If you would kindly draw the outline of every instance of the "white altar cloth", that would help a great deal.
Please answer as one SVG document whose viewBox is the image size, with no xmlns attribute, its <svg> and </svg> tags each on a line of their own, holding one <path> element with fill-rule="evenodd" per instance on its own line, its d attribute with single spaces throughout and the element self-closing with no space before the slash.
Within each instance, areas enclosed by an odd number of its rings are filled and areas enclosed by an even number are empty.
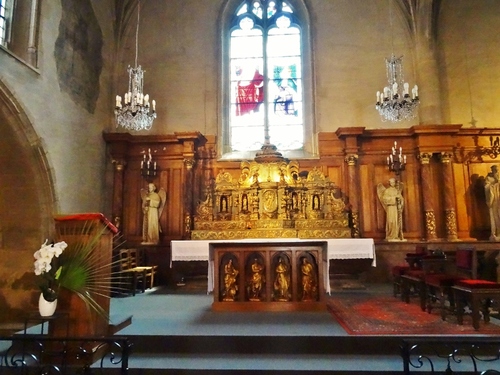
<svg viewBox="0 0 500 375">
<path fill-rule="evenodd" d="M 299 242 L 322 241 L 327 242 L 328 259 L 372 259 L 372 266 L 376 267 L 376 258 L 374 240 L 371 238 L 345 238 L 323 239 L 277 238 L 267 239 L 248 239 L 226 240 L 175 240 L 171 241 L 171 255 L 170 268 L 173 261 L 209 261 L 209 243 L 228 243 L 235 242 L 239 243 L 252 242 L 256 243 L 281 242 Z M 207 289 L 208 293 L 213 292 L 213 262 L 208 262 L 208 282 Z M 328 281 L 325 286 L 326 292 L 330 294 L 330 286 Z M 327 268 L 326 275 L 329 275 L 329 262 L 327 262 Z"/>
</svg>

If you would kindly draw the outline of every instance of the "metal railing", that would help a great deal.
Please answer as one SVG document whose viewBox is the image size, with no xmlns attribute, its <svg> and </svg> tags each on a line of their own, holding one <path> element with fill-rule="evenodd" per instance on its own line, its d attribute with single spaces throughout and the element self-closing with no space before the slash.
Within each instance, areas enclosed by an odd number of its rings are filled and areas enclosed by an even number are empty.
<svg viewBox="0 0 500 375">
<path fill-rule="evenodd" d="M 404 339 L 401 346 L 401 355 L 403 359 L 403 366 L 404 374 L 410 374 L 414 373 L 423 374 L 470 374 L 485 375 L 500 374 L 500 337 L 476 337 L 464 338 L 442 337 L 437 339 L 421 338 Z"/>
<path fill-rule="evenodd" d="M 123 375 L 128 374 L 129 358 L 132 346 L 127 337 L 118 336 L 108 337 L 50 337 L 46 335 L 24 334 L 5 337 L 0 337 L 0 375 L 29 375 L 34 374 L 43 375 L 62 374 L 66 375 L 79 374 L 99 374 L 110 373 Z"/>
</svg>

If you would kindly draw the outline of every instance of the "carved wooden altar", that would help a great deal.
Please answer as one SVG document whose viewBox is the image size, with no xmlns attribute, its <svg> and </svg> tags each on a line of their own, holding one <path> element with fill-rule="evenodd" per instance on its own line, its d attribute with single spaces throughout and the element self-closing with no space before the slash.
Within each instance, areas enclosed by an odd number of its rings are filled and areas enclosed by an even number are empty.
<svg viewBox="0 0 500 375">
<path fill-rule="evenodd" d="M 325 310 L 325 279 L 328 258 L 326 241 L 313 241 L 309 242 L 234 243 L 214 243 L 210 244 L 211 257 L 214 261 L 214 301 L 211 307 L 217 311 L 311 311 Z"/>
</svg>

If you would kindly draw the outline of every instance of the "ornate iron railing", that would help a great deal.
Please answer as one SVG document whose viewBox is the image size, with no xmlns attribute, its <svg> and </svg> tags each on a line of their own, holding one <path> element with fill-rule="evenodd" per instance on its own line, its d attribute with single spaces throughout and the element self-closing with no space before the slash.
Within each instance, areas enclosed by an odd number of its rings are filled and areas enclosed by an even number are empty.
<svg viewBox="0 0 500 375">
<path fill-rule="evenodd" d="M 403 360 L 404 374 L 420 373 L 437 374 L 472 374 L 485 375 L 500 374 L 500 337 L 481 337 L 459 338 L 442 337 L 437 339 L 421 338 L 404 339 L 401 348 L 401 353 Z"/>
<path fill-rule="evenodd" d="M 123 375 L 128 374 L 128 363 L 132 345 L 128 338 L 120 336 L 106 337 L 87 337 L 83 338 L 63 337 L 51 337 L 44 335 L 21 334 L 5 337 L 0 337 L 0 375 L 29 375 L 33 374 L 44 375 L 61 374 L 65 375 L 80 374 L 99 374 L 110 373 Z"/>
</svg>

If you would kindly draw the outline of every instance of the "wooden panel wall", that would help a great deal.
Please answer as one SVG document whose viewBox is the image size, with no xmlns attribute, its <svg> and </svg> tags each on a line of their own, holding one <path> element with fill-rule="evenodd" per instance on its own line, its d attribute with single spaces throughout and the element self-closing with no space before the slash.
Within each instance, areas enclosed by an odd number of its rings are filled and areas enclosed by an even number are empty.
<svg viewBox="0 0 500 375">
<path fill-rule="evenodd" d="M 397 129 L 366 130 L 360 127 L 339 129 L 334 133 L 319 133 L 318 140 L 320 154 L 318 159 L 299 160 L 300 171 L 310 170 L 316 166 L 339 187 L 350 205 L 357 202 L 360 233 L 361 237 L 370 237 L 381 243 L 385 237 L 385 213 L 377 197 L 376 188 L 379 183 L 385 184 L 395 174 L 387 169 L 387 158 L 395 140 L 407 156 L 407 165 L 400 178 L 404 186 L 405 207 L 404 212 L 404 236 L 409 241 L 426 241 L 428 238 L 424 200 L 429 200 L 434 211 L 436 240 L 488 240 L 490 223 L 484 196 L 484 177 L 497 161 L 483 151 L 490 146 L 490 137 L 500 136 L 500 129 L 462 129 L 462 125 L 420 125 L 411 128 Z M 120 190 L 115 187 L 113 215 L 121 219 L 121 231 L 131 244 L 141 244 L 142 216 L 140 190 L 148 185 L 140 174 L 140 163 L 145 152 L 150 148 L 159 167 L 159 175 L 152 181 L 167 191 L 167 204 L 161 219 L 161 246 L 169 249 L 170 240 L 186 238 L 186 216 L 195 214 L 196 204 L 205 198 L 205 185 L 222 170 L 228 171 L 236 180 L 240 174 L 240 161 L 221 161 L 216 159 L 217 138 L 193 132 L 161 136 L 134 136 L 122 133 L 105 134 L 104 138 L 108 144 L 111 158 L 116 165 L 124 164 L 123 178 L 116 167 L 114 181 L 122 184 L 123 196 L 120 202 Z M 422 189 L 422 154 L 429 155 L 428 192 Z M 456 220 L 456 234 L 450 228 L 446 213 L 450 208 L 450 193 Z M 447 171 L 452 174 L 452 184 L 445 184 L 443 177 Z M 356 186 L 350 185 L 349 173 L 354 171 Z M 348 155 L 357 157 L 355 165 L 348 165 Z M 358 192 L 351 194 L 350 187 Z"/>
</svg>

